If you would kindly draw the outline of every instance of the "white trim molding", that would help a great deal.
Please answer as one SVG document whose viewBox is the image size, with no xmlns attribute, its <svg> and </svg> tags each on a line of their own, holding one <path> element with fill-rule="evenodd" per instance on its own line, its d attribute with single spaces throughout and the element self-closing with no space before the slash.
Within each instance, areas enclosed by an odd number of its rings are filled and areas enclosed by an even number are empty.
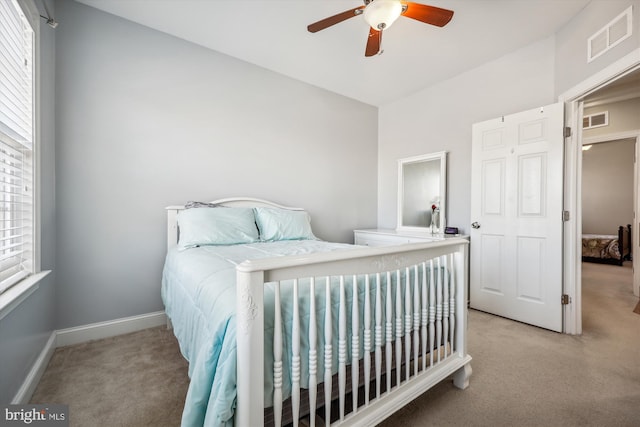
<svg viewBox="0 0 640 427">
<path fill-rule="evenodd" d="M 618 140 L 636 138 L 640 136 L 640 129 L 635 129 L 637 130 L 632 130 L 601 135 L 584 138 L 582 140 L 582 144 L 584 145 L 597 143 L 614 141 Z"/>
<path fill-rule="evenodd" d="M 582 208 L 581 204 L 582 196 L 581 180 L 582 172 L 582 152 L 583 138 L 581 126 L 584 109 L 584 98 L 604 86 L 640 68 L 640 48 L 635 50 L 561 94 L 557 99 L 565 104 L 565 124 L 574 130 L 570 137 L 566 139 L 565 150 L 565 184 L 564 195 L 565 205 L 564 209 L 570 213 L 569 220 L 565 222 L 564 237 L 564 294 L 568 295 L 570 303 L 564 306 L 564 333 L 578 335 L 582 333 L 582 291 L 581 260 Z"/>
<path fill-rule="evenodd" d="M 39 382 L 47 367 L 56 347 L 56 331 L 52 331 L 50 336 L 26 377 L 23 383 L 11 402 L 11 404 L 27 404 L 30 400 Z"/>
<path fill-rule="evenodd" d="M 640 147 L 640 128 L 634 130 L 630 130 L 608 134 L 600 135 L 582 139 L 582 145 L 603 143 L 630 139 L 635 141 L 634 176 L 634 197 L 633 204 L 634 210 L 633 233 L 636 233 L 639 225 L 636 212 L 640 212 L 640 199 L 638 196 L 638 189 L 640 181 L 640 155 L 638 147 Z M 638 257 L 634 257 L 632 261 L 633 279 L 633 292 L 635 296 L 640 297 L 640 262 Z M 638 238 L 632 238 L 632 253 L 640 253 L 640 242 Z"/>
<path fill-rule="evenodd" d="M 129 333 L 166 324 L 167 318 L 163 311 L 146 314 L 76 327 L 53 331 L 13 399 L 11 404 L 25 404 L 29 402 L 56 348 Z"/>
<path fill-rule="evenodd" d="M 166 325 L 166 314 L 162 311 L 141 315 L 101 322 L 75 327 L 63 329 L 56 331 L 57 337 L 56 347 L 61 347 L 125 334 L 157 326 Z"/>
<path fill-rule="evenodd" d="M 634 70 L 640 62 L 640 49 L 636 49 L 620 59 L 571 88 L 559 95 L 558 100 L 561 102 L 568 102 L 575 101 L 579 98 L 583 98 L 595 91 L 604 85 L 616 80 L 621 77 Z"/>
<path fill-rule="evenodd" d="M 40 281 L 49 274 L 52 270 L 47 270 L 28 276 L 15 285 L 8 289 L 0 295 L 0 320 L 6 316 L 14 309 L 18 306 L 39 288 Z"/>
</svg>

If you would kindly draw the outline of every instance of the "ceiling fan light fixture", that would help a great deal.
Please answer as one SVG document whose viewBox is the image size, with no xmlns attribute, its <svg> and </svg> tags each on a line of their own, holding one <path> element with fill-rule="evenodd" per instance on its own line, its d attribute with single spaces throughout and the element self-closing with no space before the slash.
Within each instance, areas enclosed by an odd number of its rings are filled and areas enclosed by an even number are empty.
<svg viewBox="0 0 640 427">
<path fill-rule="evenodd" d="M 364 8 L 363 16 L 368 25 L 377 30 L 388 29 L 393 23 L 402 13 L 402 5 L 399 0 L 373 0 Z"/>
</svg>

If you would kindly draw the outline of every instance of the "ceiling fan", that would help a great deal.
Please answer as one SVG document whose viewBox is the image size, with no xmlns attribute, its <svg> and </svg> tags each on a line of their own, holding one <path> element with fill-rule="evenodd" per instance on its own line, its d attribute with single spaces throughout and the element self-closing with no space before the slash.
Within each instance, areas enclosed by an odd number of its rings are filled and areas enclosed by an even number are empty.
<svg viewBox="0 0 640 427">
<path fill-rule="evenodd" d="M 365 53 L 367 57 L 382 53 L 380 49 L 383 30 L 388 29 L 399 16 L 403 16 L 436 26 L 442 27 L 450 21 L 454 13 L 453 11 L 432 6 L 411 2 L 396 0 L 364 0 L 364 6 L 351 9 L 311 24 L 307 27 L 308 31 L 314 33 L 346 20 L 355 16 L 363 15 L 364 20 L 369 24 L 370 28 Z"/>
</svg>

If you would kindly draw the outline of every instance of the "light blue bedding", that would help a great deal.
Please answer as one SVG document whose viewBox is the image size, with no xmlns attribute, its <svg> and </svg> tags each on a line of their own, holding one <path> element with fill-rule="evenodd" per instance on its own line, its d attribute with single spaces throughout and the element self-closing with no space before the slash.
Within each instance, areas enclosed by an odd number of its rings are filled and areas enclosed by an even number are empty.
<svg viewBox="0 0 640 427">
<path fill-rule="evenodd" d="M 314 240 L 299 241 L 283 241 L 226 246 L 205 246 L 183 250 L 173 249 L 167 254 L 162 283 L 162 296 L 167 314 L 172 321 L 175 335 L 178 339 L 183 356 L 189 361 L 189 375 L 191 379 L 182 420 L 182 426 L 215 426 L 233 424 L 236 392 L 236 314 L 236 265 L 248 259 L 252 259 L 349 249 L 355 246 Z M 265 338 L 265 406 L 270 406 L 272 398 L 272 338 Z M 273 337 L 273 286 L 266 285 L 265 295 L 265 337 Z M 300 293 L 304 300 L 301 304 L 301 331 L 308 330 L 308 296 L 302 289 L 308 289 L 300 285 Z M 306 337 L 303 332 L 301 345 L 302 351 L 302 387 L 307 385 L 307 363 L 308 357 Z M 283 393 L 287 397 L 290 392 L 288 362 L 291 355 L 284 353 L 284 370 Z M 291 324 L 291 313 L 284 307 L 281 314 L 286 325 Z M 290 296 L 292 290 L 284 285 L 281 290 L 283 300 Z M 318 314 L 324 310 L 324 296 L 317 306 Z M 284 333 L 285 348 L 289 348 L 289 337 Z M 317 284 L 317 294 L 324 294 L 324 288 Z M 333 301 L 337 302 L 338 290 L 334 288 Z M 319 336 L 318 351 L 323 343 L 323 336 Z M 322 323 L 325 315 L 319 315 L 318 323 Z M 338 336 L 337 325 L 334 326 L 334 337 Z M 324 368 L 320 360 L 319 373 Z M 350 285 L 345 292 L 350 295 Z M 337 367 L 337 358 L 332 365 Z"/>
</svg>

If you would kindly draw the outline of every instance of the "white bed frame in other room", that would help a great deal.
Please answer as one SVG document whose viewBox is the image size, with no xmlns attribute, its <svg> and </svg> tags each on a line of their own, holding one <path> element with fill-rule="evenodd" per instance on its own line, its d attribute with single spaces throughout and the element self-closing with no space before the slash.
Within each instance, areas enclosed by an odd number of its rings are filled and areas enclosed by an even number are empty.
<svg viewBox="0 0 640 427">
<path fill-rule="evenodd" d="M 298 305 L 296 297 L 302 293 L 315 296 L 315 287 L 326 287 L 326 296 L 330 297 L 329 280 L 315 280 L 321 277 L 339 277 L 340 300 L 326 306 L 339 306 L 338 325 L 338 392 L 339 420 L 332 425 L 342 424 L 368 426 L 378 423 L 446 378 L 452 377 L 455 386 L 464 390 L 469 384 L 471 358 L 467 353 L 467 285 L 468 241 L 459 238 L 445 241 L 359 249 L 246 261 L 237 266 L 237 367 L 237 398 L 235 426 L 255 426 L 264 424 L 264 381 L 264 327 L 263 288 L 265 283 L 276 283 L 276 307 L 280 307 L 279 282 L 293 280 L 294 291 L 292 337 L 291 348 L 285 349 L 282 342 L 280 310 L 276 309 L 274 345 L 274 409 L 275 426 L 280 425 L 282 408 L 282 353 L 292 353 L 292 389 L 291 404 L 294 426 L 298 425 L 300 405 L 300 335 L 307 334 L 309 344 L 309 408 L 315 413 L 318 384 L 324 379 L 326 413 L 331 413 L 332 380 L 331 363 L 335 349 L 326 344 L 321 355 L 316 346 L 317 330 L 321 330 L 327 342 L 332 343 L 332 314 L 316 312 L 314 298 L 310 298 L 310 331 L 301 331 L 297 321 Z M 365 303 L 360 306 L 357 298 L 353 298 L 352 313 L 363 313 L 366 325 L 360 332 L 358 322 L 352 322 L 352 335 L 347 337 L 345 283 L 354 283 L 354 292 L 359 282 L 350 278 L 363 277 L 367 284 L 372 279 L 380 297 L 380 278 L 386 276 L 388 282 L 394 274 L 399 286 L 395 286 L 396 298 L 392 305 L 391 286 L 387 287 L 386 304 L 368 294 L 370 286 L 365 286 Z M 354 411 L 345 414 L 347 368 L 351 370 L 352 388 L 358 389 L 360 363 L 364 365 L 364 404 L 358 405 L 358 393 L 352 393 Z M 210 202 L 220 205 L 234 207 L 274 207 L 297 210 L 260 199 L 244 198 L 230 198 Z M 178 240 L 177 216 L 184 206 L 170 206 L 168 210 L 168 246 L 173 248 Z M 364 348 L 364 361 L 346 360 L 348 346 Z M 431 272 L 430 285 L 406 278 L 417 277 L 418 268 Z M 325 372 L 318 372 L 317 359 L 324 356 Z M 442 271 L 448 272 L 450 282 L 444 280 Z M 309 279 L 304 285 L 298 285 L 298 279 Z M 381 393 L 381 384 L 385 381 L 387 386 Z M 311 415 L 310 423 L 315 426 L 315 417 Z M 387 338 L 382 342 L 383 327 Z M 401 287 L 406 295 L 401 298 Z"/>
</svg>

